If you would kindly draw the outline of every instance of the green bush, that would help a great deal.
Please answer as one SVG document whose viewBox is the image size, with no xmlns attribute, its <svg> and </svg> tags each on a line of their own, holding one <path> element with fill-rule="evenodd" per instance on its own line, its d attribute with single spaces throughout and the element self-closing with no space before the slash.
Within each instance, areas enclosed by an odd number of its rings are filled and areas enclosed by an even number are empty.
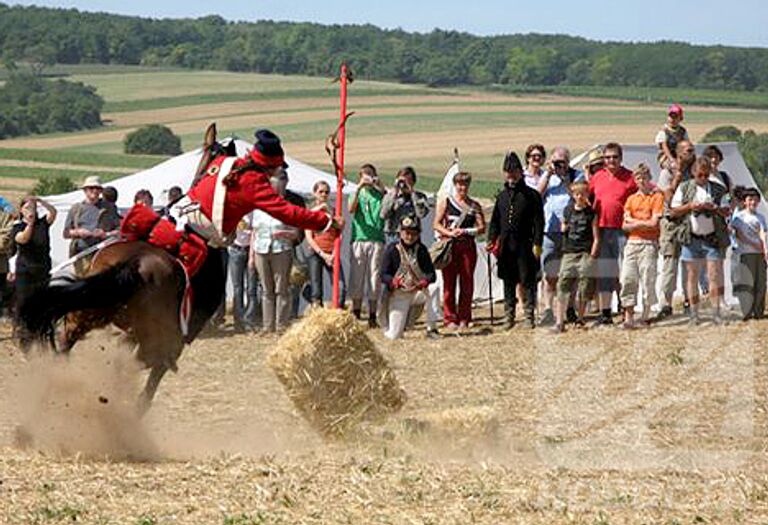
<svg viewBox="0 0 768 525">
<path fill-rule="evenodd" d="M 131 154 L 177 155 L 182 153 L 181 146 L 181 139 L 172 132 L 168 127 L 160 125 L 148 125 L 128 134 L 125 138 L 124 143 L 124 153 Z"/>
<path fill-rule="evenodd" d="M 43 196 L 48 195 L 55 195 L 74 191 L 77 187 L 70 178 L 62 174 L 57 175 L 44 175 L 40 177 L 34 187 L 33 192 L 34 194 Z"/>
<path fill-rule="evenodd" d="M 700 141 L 704 143 L 725 142 L 737 142 L 741 139 L 742 135 L 741 131 L 737 127 L 730 125 L 716 127 L 708 132 Z"/>
<path fill-rule="evenodd" d="M 709 131 L 703 138 L 701 142 L 737 141 L 740 153 L 759 187 L 763 193 L 768 193 L 768 133 L 757 133 L 751 129 L 743 132 L 735 126 L 721 126 Z"/>
<path fill-rule="evenodd" d="M 50 81 L 28 74 L 16 73 L 11 75 L 5 85 L 0 88 L 0 139 L 23 135 L 77 130 L 97 127 L 101 125 L 100 113 L 104 103 L 102 98 L 96 94 L 95 88 L 80 83 L 61 80 Z"/>
</svg>

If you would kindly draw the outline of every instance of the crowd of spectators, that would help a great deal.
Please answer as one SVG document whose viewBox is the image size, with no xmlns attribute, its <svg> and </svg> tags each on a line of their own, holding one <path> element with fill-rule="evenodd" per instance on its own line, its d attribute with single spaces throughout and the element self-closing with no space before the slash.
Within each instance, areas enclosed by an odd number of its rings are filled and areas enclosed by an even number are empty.
<svg viewBox="0 0 768 525">
<path fill-rule="evenodd" d="M 622 146 L 614 141 L 590 152 L 579 169 L 571 164 L 570 150 L 559 145 L 548 156 L 545 146 L 536 142 L 525 149 L 524 162 L 512 151 L 506 153 L 501 167 L 502 185 L 489 214 L 471 193 L 472 174 L 456 172 L 451 193 L 435 202 L 417 187 L 417 173 L 411 165 L 398 170 L 389 189 L 373 164 L 365 164 L 359 168 L 356 188 L 348 203 L 350 237 L 341 245 L 349 259 L 348 274 L 341 272 L 340 303 L 371 328 L 382 328 L 387 338 L 398 339 L 424 313 L 428 336 L 435 337 L 441 307 L 443 331 L 467 330 L 475 324 L 472 311 L 479 240 L 485 237 L 487 251 L 495 257 L 498 276 L 503 282 L 504 319 L 507 329 L 517 324 L 519 302 L 526 327 L 548 326 L 558 334 L 569 326 L 586 327 L 588 314 L 594 313 L 594 326 L 612 325 L 618 314 L 623 328 L 631 329 L 667 319 L 674 314 L 673 300 L 680 276 L 684 312 L 691 326 L 700 324 L 702 296 L 706 294 L 715 324 L 724 323 L 724 275 L 726 250 L 731 247 L 730 275 L 743 320 L 763 318 L 766 294 L 766 219 L 758 210 L 761 196 L 757 188 L 734 187 L 728 174 L 719 169 L 724 155 L 715 145 L 708 146 L 699 157 L 683 125 L 683 108 L 674 104 L 657 136 L 659 179 L 654 183 L 650 165 L 624 166 Z M 298 314 L 300 297 L 316 307 L 327 305 L 339 231 L 299 231 L 258 210 L 242 219 L 222 262 L 229 270 L 235 331 L 282 332 Z M 48 282 L 51 267 L 49 230 L 57 211 L 43 199 L 28 196 L 15 208 L 0 199 L 0 299 L 6 307 L 12 302 L 7 281 L 14 281 L 17 300 Z M 119 236 L 120 219 L 115 188 L 102 186 L 97 177 L 87 177 L 81 187 L 84 199 L 70 208 L 62 235 L 70 241 L 70 256 L 79 256 L 74 269 L 82 275 L 101 242 Z M 325 181 L 315 182 L 309 207 L 333 213 L 332 188 Z M 271 179 L 273 190 L 295 204 L 307 206 L 303 197 L 288 190 L 288 174 L 283 171 Z M 184 195 L 181 187 L 169 188 L 159 215 L 171 221 L 172 205 Z M 138 190 L 133 203 L 156 207 L 151 191 Z M 422 226 L 433 211 L 431 226 L 437 238 L 424 237 Z M 224 304 L 214 319 L 214 325 L 224 322 Z M 16 255 L 15 272 L 10 272 L 8 260 Z"/>
</svg>

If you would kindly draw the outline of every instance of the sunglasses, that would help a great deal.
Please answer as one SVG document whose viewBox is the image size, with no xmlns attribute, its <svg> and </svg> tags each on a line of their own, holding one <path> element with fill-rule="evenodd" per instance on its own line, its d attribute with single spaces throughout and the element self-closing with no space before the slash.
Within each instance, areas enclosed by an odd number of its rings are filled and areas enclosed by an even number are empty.
<svg viewBox="0 0 768 525">
<path fill-rule="evenodd" d="M 604 155 L 604 159 L 608 160 L 609 159 L 618 159 L 621 157 L 618 155 Z"/>
<path fill-rule="evenodd" d="M 541 154 L 535 153 L 529 156 L 530 159 L 535 159 L 539 160 L 543 158 L 543 157 Z"/>
</svg>

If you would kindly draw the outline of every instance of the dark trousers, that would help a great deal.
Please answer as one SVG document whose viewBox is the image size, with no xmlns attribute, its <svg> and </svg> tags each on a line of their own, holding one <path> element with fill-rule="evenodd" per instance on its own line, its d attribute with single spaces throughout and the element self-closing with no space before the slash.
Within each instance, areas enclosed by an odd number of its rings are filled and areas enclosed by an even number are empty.
<svg viewBox="0 0 768 525">
<path fill-rule="evenodd" d="M 322 305 L 324 296 L 323 282 L 324 278 L 324 274 L 327 274 L 331 283 L 333 278 L 333 267 L 326 265 L 325 261 L 318 254 L 312 253 L 307 260 L 310 278 L 311 298 L 311 303 Z M 340 304 L 343 306 L 345 302 L 346 289 L 343 268 L 341 268 L 340 279 Z"/>
<path fill-rule="evenodd" d="M 15 315 L 18 315 L 19 310 L 19 306 L 38 290 L 46 288 L 50 278 L 48 271 L 44 269 L 39 271 L 38 270 L 17 272 L 14 284 L 15 302 Z"/>
<path fill-rule="evenodd" d="M 739 301 L 742 312 L 745 319 L 752 318 L 759 319 L 764 317 L 766 290 L 766 263 L 763 254 L 756 253 L 740 254 L 740 266 L 738 270 L 738 279 L 734 287 L 734 293 Z"/>
<path fill-rule="evenodd" d="M 4 272 L 0 274 L 0 316 L 5 315 L 13 309 L 12 307 L 11 300 L 13 295 L 12 290 L 8 283 L 7 278 L 8 274 Z"/>
<path fill-rule="evenodd" d="M 505 313 L 508 318 L 514 318 L 517 304 L 517 298 L 516 291 L 518 284 L 522 285 L 523 291 L 524 311 L 527 319 L 533 320 L 535 315 L 537 276 L 539 269 L 539 263 L 532 253 L 532 249 L 527 249 L 523 247 L 513 252 L 505 250 L 500 256 L 504 259 L 499 271 L 499 277 L 503 280 L 504 288 Z"/>
</svg>

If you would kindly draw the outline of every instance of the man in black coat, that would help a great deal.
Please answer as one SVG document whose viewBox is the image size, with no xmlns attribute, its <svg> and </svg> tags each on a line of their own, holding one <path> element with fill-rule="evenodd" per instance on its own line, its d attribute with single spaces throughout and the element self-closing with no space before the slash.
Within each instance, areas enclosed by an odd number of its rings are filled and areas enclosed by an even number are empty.
<svg viewBox="0 0 768 525">
<path fill-rule="evenodd" d="M 503 167 L 505 178 L 504 188 L 496 199 L 488 231 L 488 249 L 494 253 L 498 260 L 498 276 L 504 281 L 504 291 L 506 322 L 507 328 L 514 328 L 517 299 L 516 290 L 518 284 L 522 284 L 525 314 L 530 327 L 535 327 L 536 286 L 539 269 L 544 226 L 543 204 L 539 193 L 525 184 L 523 177 L 523 169 L 519 157 L 513 152 L 509 152 L 505 157 Z"/>
</svg>

